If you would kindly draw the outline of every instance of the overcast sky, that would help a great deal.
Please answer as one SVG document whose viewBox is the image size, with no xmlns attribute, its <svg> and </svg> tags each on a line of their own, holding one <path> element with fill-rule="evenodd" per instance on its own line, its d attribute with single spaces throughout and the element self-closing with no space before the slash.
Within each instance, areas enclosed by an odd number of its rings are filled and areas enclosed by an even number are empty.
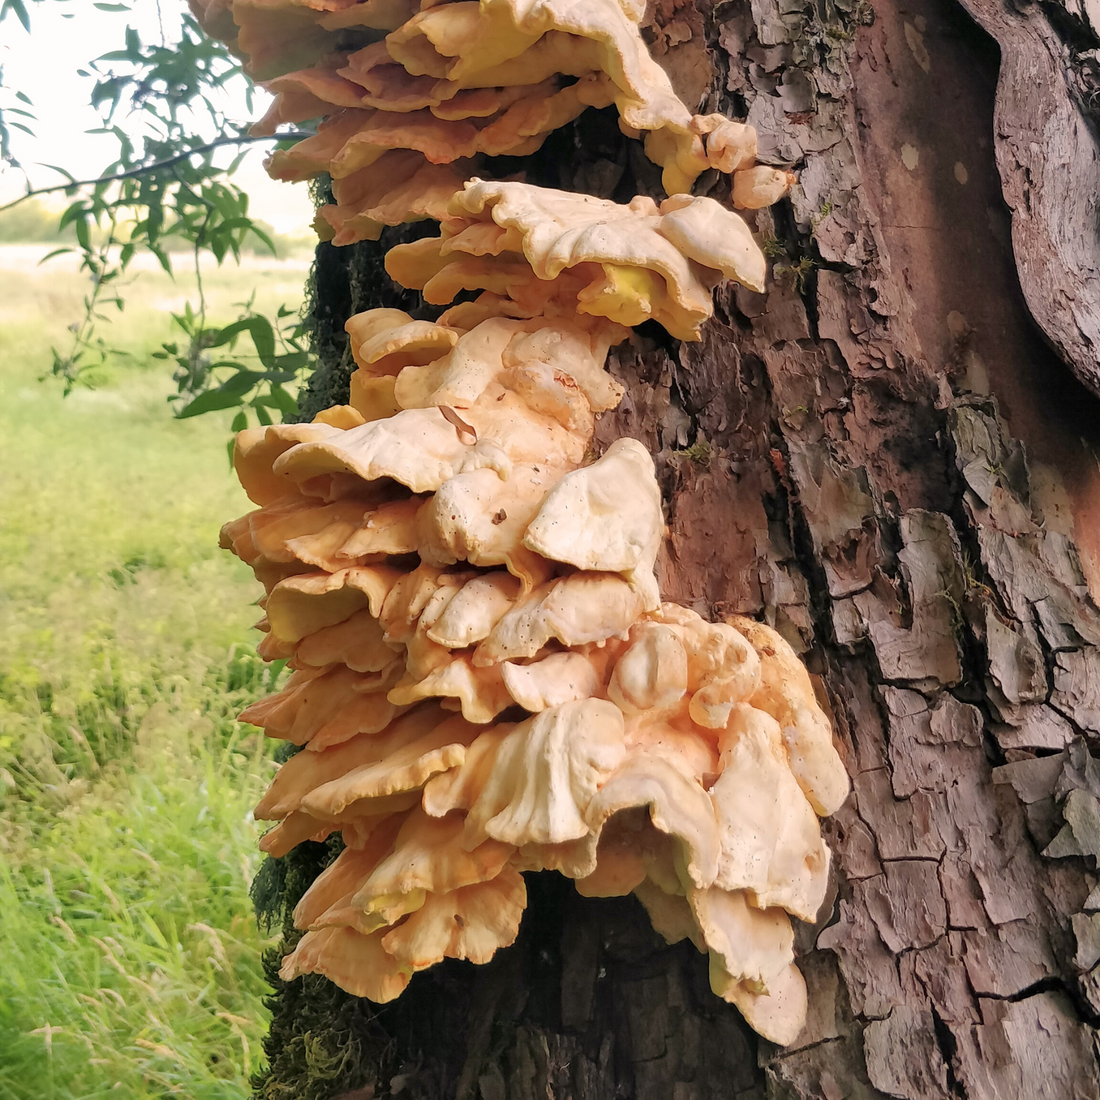
<svg viewBox="0 0 1100 1100">
<path fill-rule="evenodd" d="M 94 177 L 112 160 L 117 144 L 113 137 L 85 133 L 99 125 L 99 116 L 88 104 L 93 81 L 77 74 L 92 58 L 122 47 L 127 24 L 134 26 L 146 41 L 156 41 L 160 37 L 159 7 L 167 20 L 177 21 L 186 4 L 179 0 L 134 0 L 134 12 L 114 13 L 96 10 L 88 0 L 70 2 L 30 4 L 33 34 L 27 36 L 18 21 L 9 15 L 0 26 L 0 63 L 4 71 L 4 84 L 25 93 L 33 100 L 37 121 L 31 124 L 36 137 L 13 131 L 12 146 L 37 187 L 61 181 L 61 177 L 40 165 L 59 164 L 80 178 Z M 271 181 L 262 170 L 263 151 L 254 148 L 235 179 L 251 194 L 251 211 L 281 232 L 305 232 L 314 214 L 304 184 L 293 185 Z M 25 188 L 22 174 L 9 170 L 0 174 L 0 202 L 15 197 Z M 247 118 L 243 99 L 230 105 L 236 118 Z M 260 93 L 255 117 L 262 113 L 265 96 Z"/>
</svg>

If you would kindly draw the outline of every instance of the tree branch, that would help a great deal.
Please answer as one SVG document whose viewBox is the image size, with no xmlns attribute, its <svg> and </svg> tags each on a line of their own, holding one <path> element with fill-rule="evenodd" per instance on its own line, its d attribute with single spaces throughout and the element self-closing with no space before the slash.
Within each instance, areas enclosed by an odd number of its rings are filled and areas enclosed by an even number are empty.
<svg viewBox="0 0 1100 1100">
<path fill-rule="evenodd" d="M 30 190 L 12 201 L 0 206 L 0 214 L 30 199 L 41 195 L 120 181 L 141 176 L 155 170 L 172 166 L 194 156 L 223 146 L 249 144 L 261 142 L 292 139 L 300 140 L 313 135 L 306 133 L 294 133 L 263 136 L 246 136 L 222 138 L 185 151 L 171 157 L 139 166 L 119 173 L 86 180 L 73 180 L 60 184 Z"/>
</svg>

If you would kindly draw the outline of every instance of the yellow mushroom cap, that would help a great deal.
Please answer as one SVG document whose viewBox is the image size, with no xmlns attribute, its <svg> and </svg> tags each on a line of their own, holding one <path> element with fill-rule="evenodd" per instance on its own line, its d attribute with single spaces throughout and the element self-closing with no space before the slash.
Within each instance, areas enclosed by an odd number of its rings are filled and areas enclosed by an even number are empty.
<svg viewBox="0 0 1100 1100">
<path fill-rule="evenodd" d="M 722 773 L 710 791 L 722 836 L 722 852 L 716 884 L 727 890 L 747 890 L 758 909 L 779 906 L 803 920 L 814 921 L 824 898 L 828 881 L 829 852 L 820 834 L 818 819 L 791 772 L 777 722 L 768 715 L 745 704 L 738 704 L 731 721 L 720 738 Z"/>
<path fill-rule="evenodd" d="M 654 929 L 671 945 L 689 938 L 701 952 L 706 952 L 706 946 L 686 897 L 682 894 L 667 892 L 651 879 L 647 878 L 631 891 L 644 906 Z"/>
<path fill-rule="evenodd" d="M 756 209 L 770 206 L 786 195 L 797 179 L 793 172 L 761 165 L 734 171 L 732 195 L 734 205 L 741 209 Z"/>
<path fill-rule="evenodd" d="M 648 806 L 653 826 L 677 840 L 680 847 L 683 885 L 708 886 L 714 882 L 720 856 L 719 831 L 709 796 L 682 759 L 674 753 L 637 749 L 625 757 L 617 769 L 609 775 L 587 810 L 587 822 L 597 834 L 612 815 L 635 807 Z"/>
<path fill-rule="evenodd" d="M 712 314 L 711 286 L 723 275 L 758 290 L 762 289 L 767 262 L 741 217 L 708 198 L 679 195 L 658 207 L 651 199 L 637 198 L 627 206 L 581 194 L 536 187 L 522 183 L 473 180 L 453 197 L 442 238 L 394 247 L 387 256 L 387 271 L 402 284 L 423 291 L 430 301 L 450 301 L 459 289 L 481 289 L 521 298 L 534 279 L 551 284 L 573 268 L 580 281 L 567 283 L 579 311 L 634 325 L 652 317 L 681 339 L 698 339 L 700 324 Z M 494 224 L 512 236 L 499 239 L 523 250 L 487 254 L 483 237 L 470 244 L 464 235 L 477 224 Z M 467 246 L 482 254 L 465 254 Z"/>
<path fill-rule="evenodd" d="M 584 437 L 529 409 L 519 396 L 505 392 L 500 400 L 462 410 L 461 414 L 447 407 L 412 408 L 319 441 L 285 451 L 273 465 L 274 472 L 287 478 L 289 483 L 301 485 L 324 475 L 349 473 L 365 481 L 391 478 L 417 493 L 435 491 L 463 470 L 493 468 L 503 480 L 509 476 L 514 463 L 543 463 L 560 466 L 578 465 L 587 443 Z"/>
<path fill-rule="evenodd" d="M 547 496 L 525 533 L 524 545 L 547 558 L 568 563 L 580 569 L 596 569 L 623 573 L 640 591 L 646 611 L 659 607 L 659 595 L 653 571 L 664 530 L 660 491 L 656 482 L 652 458 L 640 442 L 628 438 L 615 441 L 604 455 L 593 464 L 563 477 Z"/>
<path fill-rule="evenodd" d="M 715 952 L 709 952 L 710 982 L 712 991 L 737 1007 L 749 1025 L 762 1036 L 781 1046 L 793 1044 L 805 1025 L 808 1003 L 805 980 L 798 968 L 793 962 L 769 980 L 767 992 L 760 991 L 750 982 L 736 979 L 729 973 L 721 956 Z"/>
<path fill-rule="evenodd" d="M 362 884 L 393 851 L 395 841 L 411 813 L 405 812 L 370 819 L 359 847 L 348 847 L 312 882 L 295 907 L 293 914 L 295 926 L 302 930 L 327 926 L 335 922 L 324 918 L 335 908 L 345 908 Z"/>
<path fill-rule="evenodd" d="M 267 612 L 272 634 L 282 640 L 293 643 L 343 621 L 364 608 L 377 615 L 386 597 L 401 573 L 388 565 L 344 568 L 332 574 L 314 573 L 291 577 L 277 584 L 268 598 Z"/>
<path fill-rule="evenodd" d="M 337 181 L 371 168 L 377 168 L 388 151 L 416 151 L 435 166 L 480 156 L 526 156 L 538 150 L 548 135 L 575 119 L 588 107 L 605 107 L 613 98 L 608 81 L 592 75 L 562 88 L 552 81 L 528 87 L 511 102 L 501 98 L 497 112 L 486 117 L 439 117 L 449 113 L 437 106 L 405 111 L 343 106 L 331 113 L 315 134 L 287 149 L 273 151 L 265 163 L 268 171 L 276 180 L 304 180 L 326 171 Z"/>
<path fill-rule="evenodd" d="M 846 768 L 834 746 L 830 722 L 818 704 L 807 670 L 786 640 L 770 627 L 749 619 L 734 617 L 729 622 L 749 640 L 760 657 L 761 683 L 749 702 L 775 719 L 779 724 L 793 775 L 816 812 L 823 817 L 835 813 L 846 800 L 850 787 Z"/>
<path fill-rule="evenodd" d="M 569 702 L 600 695 L 603 684 L 603 662 L 589 654 L 574 652 L 555 653 L 531 663 L 504 662 L 501 667 L 504 684 L 512 698 L 521 706 L 534 713 Z"/>
<path fill-rule="evenodd" d="M 332 782 L 342 780 L 359 769 L 373 766 L 384 760 L 396 749 L 419 742 L 453 717 L 434 705 L 426 705 L 394 718 L 379 729 L 360 734 L 341 743 L 316 750 L 299 752 L 282 765 L 254 811 L 258 819 L 278 819 L 302 808 L 303 798 Z M 330 820 L 332 815 L 312 814 L 319 820 Z"/>
<path fill-rule="evenodd" d="M 379 737 L 374 753 L 376 758 L 314 788 L 303 796 L 301 806 L 311 815 L 323 819 L 341 815 L 356 802 L 369 805 L 372 801 L 410 790 L 419 790 L 431 776 L 461 764 L 467 746 L 477 734 L 476 728 L 461 718 L 452 716 L 413 739 L 407 740 L 403 729 L 400 738 L 392 733 L 388 739 Z"/>
<path fill-rule="evenodd" d="M 446 164 L 432 164 L 417 150 L 391 149 L 382 154 L 373 165 L 333 181 L 334 202 L 320 208 L 319 215 L 333 231 L 332 244 L 340 246 L 363 240 L 376 240 L 386 225 L 394 226 L 429 219 L 441 220 L 445 215 L 449 200 L 471 174 L 472 161 L 462 160 Z"/>
<path fill-rule="evenodd" d="M 627 632 L 643 611 L 643 600 L 625 579 L 616 574 L 586 571 L 574 573 L 539 586 L 500 619 L 489 635 L 475 650 L 474 663 L 485 666 L 511 660 L 534 657 L 554 639 L 569 648 L 595 643 L 601 643 Z"/>
<path fill-rule="evenodd" d="M 551 844 L 583 838 L 590 832 L 584 816 L 598 789 L 622 759 L 625 752 L 622 714 L 611 702 L 594 699 L 585 699 L 553 707 L 516 726 L 497 746 L 493 771 L 466 818 L 467 843 L 476 843 L 485 835 L 512 845 Z"/>
<path fill-rule="evenodd" d="M 363 877 L 352 900 L 356 906 L 365 907 L 375 898 L 420 890 L 441 894 L 493 879 L 502 871 L 514 851 L 513 846 L 490 839 L 470 850 L 462 844 L 464 821 L 462 814 L 450 814 L 442 818 L 430 816 L 418 808 L 405 818 L 394 842 L 392 851 Z"/>
<path fill-rule="evenodd" d="M 191 6 L 207 33 L 230 42 L 235 52 L 244 57 L 246 70 L 253 79 L 262 81 L 309 66 L 339 45 L 341 30 L 351 27 L 374 29 L 380 35 L 399 26 L 412 16 L 415 9 L 414 0 L 204 0 L 191 0 Z"/>
<path fill-rule="evenodd" d="M 323 975 L 354 996 L 364 997 L 377 1003 L 385 1003 L 398 997 L 407 986 L 412 974 L 382 947 L 382 939 L 387 930 L 383 928 L 369 935 L 363 935 L 351 927 L 331 926 L 306 933 L 291 953 L 284 958 L 280 972 L 281 979 L 288 982 L 304 974 L 314 973 Z"/>
<path fill-rule="evenodd" d="M 386 701 L 385 694 L 400 676 L 400 660 L 392 652 L 390 661 L 376 672 L 360 673 L 339 664 L 330 670 L 308 668 L 297 671 L 281 691 L 256 702 L 241 713 L 240 720 L 264 728 L 267 735 L 301 745 L 308 744 L 314 750 L 344 742 L 363 733 L 373 734 L 386 726 L 399 711 L 398 707 Z"/>
<path fill-rule="evenodd" d="M 774 1042 L 791 1043 L 805 1022 L 806 996 L 801 976 L 793 965 L 793 932 L 788 915 L 779 909 L 759 910 L 750 905 L 743 892 L 712 889 L 689 891 L 688 896 L 692 911 L 710 951 L 711 986 L 715 993 L 737 1005 L 751 1025 Z"/>
<path fill-rule="evenodd" d="M 498 949 L 509 946 L 514 942 L 526 904 L 526 889 L 522 877 L 510 867 L 505 867 L 498 876 L 486 882 L 464 887 L 443 895 L 430 894 L 423 905 L 412 916 L 385 935 L 382 942 L 385 949 L 402 966 L 412 970 L 424 969 L 446 958 L 466 959 L 481 964 L 489 961 Z"/>
</svg>

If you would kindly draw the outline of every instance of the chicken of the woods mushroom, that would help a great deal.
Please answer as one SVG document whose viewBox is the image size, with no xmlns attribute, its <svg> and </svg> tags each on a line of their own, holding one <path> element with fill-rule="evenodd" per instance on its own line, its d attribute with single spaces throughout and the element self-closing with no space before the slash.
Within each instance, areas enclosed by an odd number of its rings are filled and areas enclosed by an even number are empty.
<svg viewBox="0 0 1100 1100">
<path fill-rule="evenodd" d="M 378 238 L 384 226 L 444 216 L 449 197 L 473 176 L 509 175 L 514 168 L 494 170 L 494 157 L 525 157 L 537 151 L 549 135 L 591 108 L 616 107 L 622 132 L 642 140 L 646 156 L 659 166 L 667 195 L 683 193 L 708 169 L 731 175 L 733 204 L 749 210 L 772 204 L 788 190 L 794 177 L 783 169 L 757 163 L 757 134 L 752 127 L 717 114 L 694 115 L 677 95 L 666 73 L 650 56 L 640 29 L 646 5 L 633 0 L 306 0 L 189 0 L 192 11 L 208 34 L 226 40 L 250 73 L 275 97 L 268 112 L 253 128 L 257 135 L 275 134 L 280 125 L 321 121 L 316 133 L 270 156 L 267 170 L 279 180 L 301 180 L 328 172 L 334 201 L 320 210 L 320 229 L 338 245 Z"/>
<path fill-rule="evenodd" d="M 766 263 L 745 221 L 715 200 L 686 193 L 706 167 L 732 173 L 735 204 L 753 210 L 783 195 L 791 174 L 755 163 L 755 133 L 722 116 L 691 116 L 642 44 L 639 6 L 629 0 L 465 0 L 418 7 L 410 0 L 190 0 L 204 28 L 227 40 L 277 96 L 262 128 L 326 116 L 317 135 L 272 158 L 272 172 L 287 179 L 330 171 L 338 202 L 323 211 L 339 243 L 377 236 L 382 225 L 434 217 L 441 232 L 389 250 L 387 272 L 437 308 L 431 321 L 393 309 L 371 309 L 346 321 L 354 369 L 347 404 L 326 409 L 311 422 L 247 429 L 237 436 L 233 465 L 256 510 L 222 528 L 222 543 L 249 564 L 264 587 L 261 655 L 289 663 L 285 686 L 240 716 L 296 747 L 255 810 L 274 825 L 260 847 L 279 858 L 301 842 L 341 835 L 343 850 L 302 896 L 293 917 L 302 935 L 283 963 L 282 977 L 321 973 L 350 993 L 384 1003 L 402 994 L 413 974 L 449 957 L 483 963 L 515 940 L 526 901 L 523 871 L 558 870 L 590 898 L 634 894 L 668 942 L 687 939 L 709 956 L 710 984 L 765 1038 L 788 1045 L 804 1026 L 807 993 L 796 962 L 791 917 L 813 922 L 826 894 L 830 859 L 817 819 L 840 808 L 849 781 L 807 671 L 791 646 L 769 626 L 742 618 L 713 623 L 660 597 L 655 571 L 665 527 L 652 457 L 628 437 L 595 454 L 595 418 L 618 405 L 624 389 L 604 368 L 609 349 L 651 319 L 682 340 L 698 339 L 722 277 L 762 290 Z M 588 106 L 612 104 L 663 171 L 669 198 L 624 203 L 476 176 L 500 153 L 525 154 Z"/>
</svg>

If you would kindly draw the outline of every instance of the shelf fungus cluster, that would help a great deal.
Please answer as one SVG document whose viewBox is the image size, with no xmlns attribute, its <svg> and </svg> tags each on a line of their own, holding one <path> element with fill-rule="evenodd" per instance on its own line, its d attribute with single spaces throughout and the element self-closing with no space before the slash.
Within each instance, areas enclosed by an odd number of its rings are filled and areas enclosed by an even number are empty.
<svg viewBox="0 0 1100 1100">
<path fill-rule="evenodd" d="M 664 70 L 650 57 L 639 27 L 646 5 L 634 0 L 323 0 L 189 0 L 193 11 L 207 32 L 227 40 L 245 60 L 246 69 L 275 96 L 271 108 L 253 132 L 273 134 L 280 124 L 324 118 L 316 134 L 270 156 L 269 173 L 282 180 L 303 180 L 327 171 L 335 200 L 320 211 L 320 224 L 338 246 L 379 236 L 383 226 L 443 216 L 450 195 L 473 175 L 494 176 L 493 157 L 524 157 L 538 151 L 546 138 L 590 108 L 616 107 L 623 132 L 643 140 L 646 156 L 660 167 L 667 194 L 685 193 L 707 168 L 733 174 L 733 201 L 746 209 L 770 205 L 790 187 L 789 172 L 756 163 L 756 131 L 719 114 L 693 115 L 677 96 Z"/>
<path fill-rule="evenodd" d="M 348 403 L 325 410 L 312 422 L 246 430 L 236 438 L 235 468 L 256 510 L 223 528 L 223 543 L 250 565 L 265 588 L 262 653 L 294 670 L 282 691 L 249 707 L 241 717 L 300 748 L 279 770 L 255 815 L 276 823 L 261 846 L 278 858 L 303 841 L 342 835 L 343 851 L 305 893 L 293 916 L 303 934 L 282 965 L 284 978 L 319 972 L 353 994 L 381 1003 L 399 996 L 415 973 L 448 957 L 482 963 L 515 940 L 526 901 L 523 871 L 558 870 L 592 898 L 634 894 L 669 943 L 687 939 L 709 956 L 711 986 L 769 1040 L 791 1043 L 805 1019 L 805 987 L 794 961 L 792 917 L 813 921 L 826 893 L 829 857 L 817 820 L 842 804 L 849 784 L 807 672 L 790 646 L 768 626 L 741 618 L 715 624 L 660 597 L 654 571 L 665 528 L 653 462 L 642 444 L 628 437 L 595 454 L 594 418 L 619 404 L 623 387 L 604 369 L 608 350 L 649 319 L 683 340 L 697 339 L 722 277 L 762 289 L 766 262 L 742 218 L 712 199 L 686 193 L 706 166 L 734 172 L 733 191 L 762 206 L 788 186 L 786 173 L 754 167 L 755 134 L 720 116 L 691 116 L 642 45 L 639 7 L 625 0 L 487 0 L 414 6 L 402 0 L 191 0 L 205 27 L 228 39 L 277 95 L 265 126 L 327 115 L 318 135 L 272 158 L 276 176 L 331 172 L 339 201 L 324 212 L 340 241 L 375 236 L 382 222 L 434 217 L 440 233 L 390 250 L 385 265 L 395 281 L 421 292 L 428 321 L 391 308 L 358 313 L 346 322 L 355 366 Z M 472 175 L 479 158 L 525 153 L 588 105 L 611 105 L 663 171 L 669 198 L 622 203 Z"/>
</svg>

